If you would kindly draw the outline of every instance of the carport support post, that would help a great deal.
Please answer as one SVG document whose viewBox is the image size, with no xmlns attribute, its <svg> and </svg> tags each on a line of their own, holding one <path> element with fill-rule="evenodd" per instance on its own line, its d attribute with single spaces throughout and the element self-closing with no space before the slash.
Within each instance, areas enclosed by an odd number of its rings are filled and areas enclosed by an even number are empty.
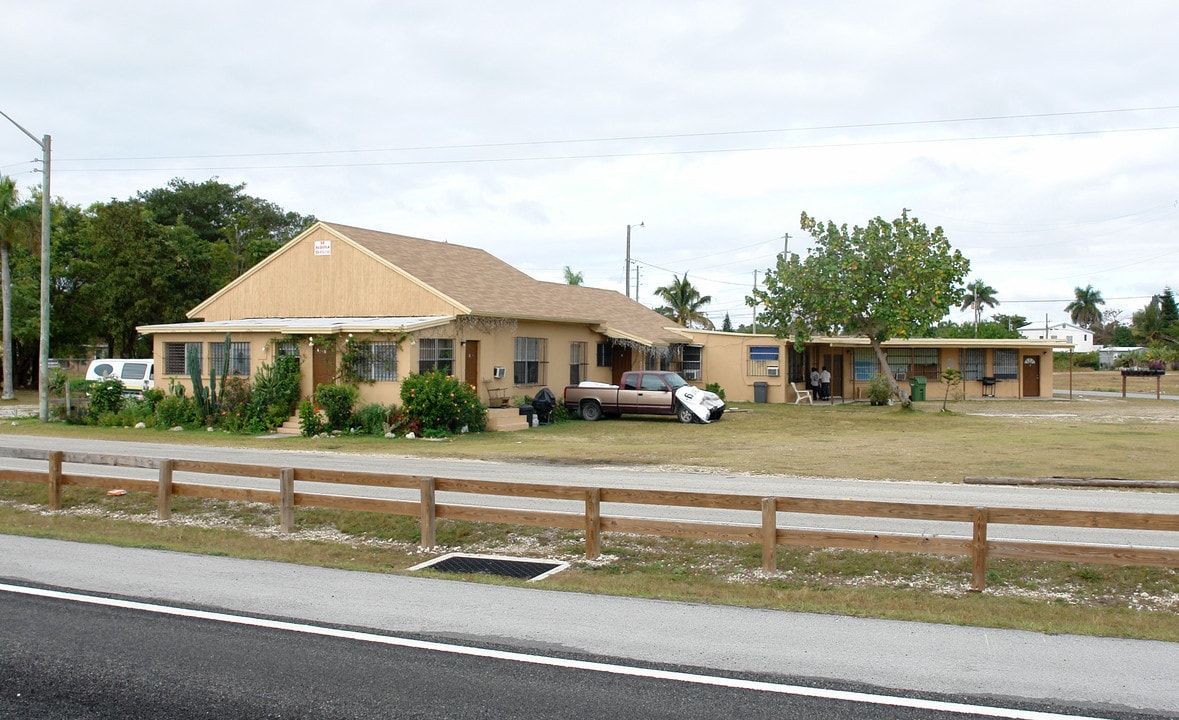
<svg viewBox="0 0 1179 720">
<path fill-rule="evenodd" d="M 63 451 L 50 451 L 48 459 L 48 506 L 50 510 L 60 510 L 62 505 L 62 475 Z"/>
<path fill-rule="evenodd" d="M 294 479 L 295 473 L 293 468 L 280 468 L 280 528 L 282 533 L 292 533 L 294 529 L 294 509 L 295 505 L 294 492 Z"/>
<path fill-rule="evenodd" d="M 775 573 L 777 568 L 776 561 L 777 533 L 776 521 L 777 507 L 777 497 L 766 497 L 761 500 L 762 520 L 762 570 L 766 573 Z"/>
<path fill-rule="evenodd" d="M 987 540 L 988 509 L 984 507 L 975 507 L 973 511 L 972 568 L 972 584 L 970 590 L 974 592 L 982 592 L 986 586 L 987 556 L 988 555 Z"/>
<path fill-rule="evenodd" d="M 587 488 L 585 503 L 585 531 L 586 559 L 596 559 L 600 554 L 601 514 L 600 515 L 601 488 Z"/>
<path fill-rule="evenodd" d="M 420 546 L 426 548 L 434 547 L 436 543 L 436 498 L 435 479 L 431 477 L 421 477 L 420 482 Z"/>
<path fill-rule="evenodd" d="M 159 520 L 169 520 L 171 517 L 171 511 L 172 485 L 174 461 L 171 459 L 162 459 L 159 466 L 158 499 L 157 516 Z"/>
</svg>

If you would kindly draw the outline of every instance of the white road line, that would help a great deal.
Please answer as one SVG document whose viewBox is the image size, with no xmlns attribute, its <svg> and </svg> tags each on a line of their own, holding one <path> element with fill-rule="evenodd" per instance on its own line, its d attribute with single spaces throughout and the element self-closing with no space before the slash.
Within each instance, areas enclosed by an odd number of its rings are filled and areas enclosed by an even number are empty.
<svg viewBox="0 0 1179 720">
<path fill-rule="evenodd" d="M 1090 716 L 1070 715 L 863 693 L 729 678 L 551 657 L 426 641 L 216 612 L 204 611 L 5 584 L 0 583 L 0 591 L 119 608 L 294 632 L 402 647 L 562 668 L 746 690 L 785 694 L 851 702 L 1019 720 L 1109 720 Z"/>
</svg>

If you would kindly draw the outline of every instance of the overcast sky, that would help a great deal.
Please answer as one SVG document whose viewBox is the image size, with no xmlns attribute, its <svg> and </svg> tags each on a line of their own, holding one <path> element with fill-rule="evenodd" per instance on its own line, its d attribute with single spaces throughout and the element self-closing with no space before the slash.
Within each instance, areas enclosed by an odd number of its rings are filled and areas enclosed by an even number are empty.
<svg viewBox="0 0 1179 720">
<path fill-rule="evenodd" d="M 562 281 L 565 265 L 584 275 L 586 284 L 623 291 L 627 224 L 638 269 L 639 300 L 655 307 L 654 289 L 685 273 L 713 301 L 707 309 L 718 327 L 727 311 L 735 325 L 751 320 L 743 298 L 784 248 L 805 254 L 811 240 L 799 228 L 800 212 L 850 225 L 909 213 L 946 234 L 971 261 L 971 274 L 996 288 L 1000 312 L 1060 322 L 1075 287 L 1091 284 L 1128 317 L 1167 285 L 1179 285 L 1179 4 L 1171 0 L 1106 2 L 695 2 L 629 0 L 625 2 L 305 2 L 11 1 L 0 12 L 0 45 L 6 58 L 0 108 L 36 136 L 53 136 L 52 194 L 78 205 L 129 197 L 180 176 L 195 183 L 216 177 L 290 210 L 331 221 L 483 248 L 540 280 Z M 41 182 L 37 144 L 0 117 L 0 172 L 13 176 L 24 192 Z"/>
</svg>

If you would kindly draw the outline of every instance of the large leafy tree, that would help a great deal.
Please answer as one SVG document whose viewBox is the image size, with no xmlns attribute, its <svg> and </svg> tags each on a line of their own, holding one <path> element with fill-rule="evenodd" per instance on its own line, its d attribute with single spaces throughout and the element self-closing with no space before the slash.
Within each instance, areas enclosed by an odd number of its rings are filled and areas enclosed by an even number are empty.
<svg viewBox="0 0 1179 720">
<path fill-rule="evenodd" d="M 673 275 L 673 281 L 668 285 L 657 288 L 654 294 L 666 304 L 655 309 L 659 313 L 686 327 L 700 327 L 706 329 L 713 329 L 714 325 L 701 309 L 712 301 L 711 296 L 702 295 L 691 283 L 686 272 L 683 278 Z"/>
<path fill-rule="evenodd" d="M 16 244 L 27 245 L 39 240 L 39 215 L 34 207 L 26 203 L 21 203 L 15 181 L 10 177 L 0 175 L 0 303 L 2 303 L 3 387 L 0 399 L 9 400 L 15 397 L 14 388 L 14 353 L 12 319 L 13 300 L 10 256 Z"/>
<path fill-rule="evenodd" d="M 95 334 L 107 340 L 114 357 L 130 357 L 147 350 L 138 346 L 139 337 L 136 325 L 182 321 L 186 310 L 216 290 L 211 273 L 211 247 L 186 224 L 171 226 L 158 224 L 141 201 L 131 200 L 95 205 L 90 209 L 86 231 L 88 244 L 79 251 L 74 279 L 82 285 L 81 289 L 91 309 Z"/>
<path fill-rule="evenodd" d="M 976 279 L 967 285 L 960 308 L 961 310 L 972 309 L 973 313 L 975 332 L 975 337 L 978 337 L 978 328 L 980 323 L 983 306 L 993 308 L 1000 303 L 995 297 L 997 291 L 980 279 Z"/>
<path fill-rule="evenodd" d="M 1078 325 L 1092 330 L 1101 326 L 1103 318 L 1100 306 L 1106 304 L 1100 291 L 1094 289 L 1091 284 L 1084 288 L 1076 287 L 1074 291 L 1075 299 L 1065 307 L 1065 311 L 1070 313 L 1071 320 Z"/>
<path fill-rule="evenodd" d="M 198 184 L 175 177 L 166 187 L 140 192 L 138 196 L 156 223 L 169 226 L 185 225 L 193 230 L 197 236 L 212 246 L 214 284 L 219 287 L 238 276 L 315 222 L 315 218 L 285 211 L 274 203 L 244 194 L 245 184 L 228 185 L 214 178 Z"/>
<path fill-rule="evenodd" d="M 838 226 L 829 221 L 825 224 L 803 213 L 800 226 L 813 237 L 815 245 L 803 261 L 797 254 L 779 256 L 777 267 L 766 272 L 764 286 L 745 299 L 749 305 L 762 308 L 758 318 L 782 337 L 793 336 L 799 348 L 815 334 L 841 334 L 867 337 L 877 357 L 880 370 L 898 396 L 908 403 L 908 395 L 901 390 L 889 368 L 882 343 L 892 337 L 923 335 L 963 298 L 962 282 L 969 269 L 969 261 L 957 250 L 952 249 L 941 227 L 931 230 L 906 212 L 891 222 L 876 216 L 863 227 Z"/>
<path fill-rule="evenodd" d="M 1134 338 L 1142 344 L 1156 344 L 1179 343 L 1179 321 L 1171 320 L 1173 316 L 1164 296 L 1154 295 L 1145 308 L 1132 314 L 1132 330 Z"/>
</svg>

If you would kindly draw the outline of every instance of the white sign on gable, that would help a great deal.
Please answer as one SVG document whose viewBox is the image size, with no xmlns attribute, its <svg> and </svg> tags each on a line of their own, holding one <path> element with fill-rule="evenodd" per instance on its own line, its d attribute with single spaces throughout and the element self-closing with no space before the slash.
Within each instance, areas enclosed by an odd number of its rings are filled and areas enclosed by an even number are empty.
<svg viewBox="0 0 1179 720">
<path fill-rule="evenodd" d="M 331 256 L 331 240 L 318 240 L 314 242 L 314 256 Z"/>
</svg>

